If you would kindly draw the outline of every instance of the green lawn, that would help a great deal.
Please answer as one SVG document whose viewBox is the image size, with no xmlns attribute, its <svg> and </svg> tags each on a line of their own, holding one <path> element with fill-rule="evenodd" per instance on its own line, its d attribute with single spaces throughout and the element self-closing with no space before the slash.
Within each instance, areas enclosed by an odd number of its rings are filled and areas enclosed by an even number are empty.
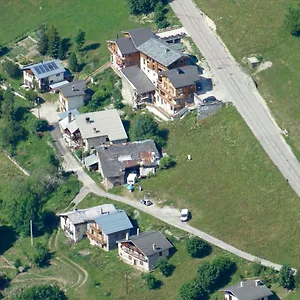
<svg viewBox="0 0 300 300">
<path fill-rule="evenodd" d="M 300 43 L 300 39 L 291 36 L 285 29 L 283 25 L 284 16 L 287 4 L 298 3 L 294 0 L 287 0 L 267 1 L 251 0 L 253 1 L 243 0 L 238 1 L 232 0 L 196 0 L 200 8 L 216 22 L 218 32 L 233 55 L 240 61 L 243 57 L 258 54 L 263 56 L 265 60 L 269 60 L 274 64 L 271 68 L 262 72 L 255 76 L 259 86 L 260 91 L 266 100 L 280 127 L 289 131 L 289 136 L 288 141 L 293 147 L 298 158 L 300 158 L 300 133 L 298 129 L 300 104 L 298 100 L 300 92 L 300 66 L 299 62 L 300 56 L 298 49 Z"/>
<path fill-rule="evenodd" d="M 298 227 L 300 223 L 300 201 L 263 150 L 234 107 L 229 106 L 216 115 L 201 123 L 197 123 L 195 115 L 188 116 L 181 121 L 162 125 L 169 130 L 167 153 L 176 157 L 177 163 L 176 168 L 158 172 L 156 176 L 141 182 L 145 192 L 168 204 L 181 208 L 188 207 L 192 213 L 191 225 L 196 227 L 248 252 L 268 259 L 278 263 L 298 264 L 300 257 L 297 247 L 291 242 L 300 238 Z M 188 153 L 192 156 L 192 161 L 187 160 Z"/>
</svg>

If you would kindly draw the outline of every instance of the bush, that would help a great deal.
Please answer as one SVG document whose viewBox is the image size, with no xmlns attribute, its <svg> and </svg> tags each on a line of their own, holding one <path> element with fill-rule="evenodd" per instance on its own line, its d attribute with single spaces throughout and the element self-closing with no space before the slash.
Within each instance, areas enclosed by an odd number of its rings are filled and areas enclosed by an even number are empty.
<svg viewBox="0 0 300 300">
<path fill-rule="evenodd" d="M 49 264 L 50 254 L 50 253 L 47 247 L 44 245 L 40 243 L 36 244 L 36 245 L 32 255 L 30 259 L 33 264 L 40 268 L 47 266 Z"/>
<path fill-rule="evenodd" d="M 14 266 L 17 270 L 20 266 L 21 267 L 22 264 L 20 258 L 17 258 L 14 263 Z"/>
<path fill-rule="evenodd" d="M 18 78 L 21 76 L 21 71 L 17 65 L 11 61 L 9 60 L 5 60 L 2 64 L 2 66 L 4 70 L 8 75 L 9 77 L 17 79 Z"/>
<path fill-rule="evenodd" d="M 205 292 L 201 286 L 201 285 L 195 282 L 190 282 L 192 283 L 187 283 L 183 285 L 179 288 L 178 292 L 180 299 L 185 300 L 197 300 L 206 299 L 205 296 Z"/>
<path fill-rule="evenodd" d="M 147 287 L 150 289 L 158 289 L 156 288 L 160 287 L 161 282 L 154 277 L 155 276 L 150 273 L 146 273 L 142 274 L 142 279 L 146 281 Z"/>
<path fill-rule="evenodd" d="M 60 290 L 58 286 L 54 285 L 55 286 L 47 285 L 44 285 L 40 286 L 34 286 L 28 289 L 24 292 L 18 298 L 18 299 L 27 300 L 66 300 L 67 298 L 64 293 L 64 292 Z"/>
<path fill-rule="evenodd" d="M 176 165 L 176 161 L 173 157 L 169 156 L 166 156 L 162 157 L 159 163 L 159 169 L 164 170 L 174 167 Z"/>
<path fill-rule="evenodd" d="M 289 289 L 289 290 L 294 289 L 295 285 L 295 280 L 294 278 L 292 269 L 287 265 L 283 265 L 280 271 L 279 276 L 279 284 L 283 287 Z"/>
<path fill-rule="evenodd" d="M 37 119 L 36 121 L 35 119 L 34 126 L 34 130 L 38 132 L 44 132 L 48 130 L 49 129 L 49 125 L 47 120 L 43 119 Z"/>
<path fill-rule="evenodd" d="M 38 97 L 37 91 L 36 93 L 34 90 L 27 90 L 25 93 L 25 98 L 30 101 L 35 103 Z"/>
<path fill-rule="evenodd" d="M 169 263 L 167 259 L 165 258 L 158 260 L 156 267 L 158 268 L 160 272 L 163 276 L 168 277 L 172 274 L 173 268 L 174 267 L 170 264 Z"/>
<path fill-rule="evenodd" d="M 212 249 L 210 245 L 208 243 L 201 239 L 197 237 L 193 237 L 193 238 L 188 239 L 187 244 L 187 250 L 191 257 L 197 258 L 201 258 L 206 256 L 209 255 Z"/>
<path fill-rule="evenodd" d="M 254 262 L 253 265 L 253 275 L 256 277 L 258 277 L 262 272 L 265 268 L 266 267 L 262 266 L 260 262 Z"/>
<path fill-rule="evenodd" d="M 129 5 L 130 12 L 133 14 L 146 14 L 153 11 L 157 3 L 158 3 L 162 0 L 127 0 Z"/>
<path fill-rule="evenodd" d="M 287 8 L 284 21 L 285 26 L 290 33 L 295 36 L 299 36 L 300 34 L 300 4 L 298 4 L 298 5 L 296 8 L 290 5 Z"/>
</svg>

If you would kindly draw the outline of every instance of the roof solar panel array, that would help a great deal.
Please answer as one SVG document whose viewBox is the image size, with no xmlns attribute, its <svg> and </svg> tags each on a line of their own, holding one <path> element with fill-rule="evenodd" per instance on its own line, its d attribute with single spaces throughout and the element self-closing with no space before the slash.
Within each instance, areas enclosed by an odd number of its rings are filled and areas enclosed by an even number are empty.
<svg viewBox="0 0 300 300">
<path fill-rule="evenodd" d="M 54 63 L 56 62 L 51 62 L 46 64 L 45 64 L 34 67 L 34 68 L 38 74 L 42 74 L 48 72 L 58 69 L 58 66 Z"/>
</svg>

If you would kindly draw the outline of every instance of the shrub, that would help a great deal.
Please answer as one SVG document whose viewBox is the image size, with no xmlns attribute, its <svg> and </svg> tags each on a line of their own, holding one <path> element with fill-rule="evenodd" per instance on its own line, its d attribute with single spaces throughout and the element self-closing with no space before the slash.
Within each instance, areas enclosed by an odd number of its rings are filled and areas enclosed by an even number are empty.
<svg viewBox="0 0 300 300">
<path fill-rule="evenodd" d="M 205 295 L 205 292 L 200 284 L 195 282 L 191 282 L 183 285 L 179 288 L 178 292 L 180 299 L 185 300 L 199 300 L 204 299 Z"/>
<path fill-rule="evenodd" d="M 299 36 L 300 34 L 300 6 L 299 3 L 297 7 L 294 7 L 290 5 L 287 8 L 284 21 L 285 26 L 290 33 L 295 36 Z"/>
<path fill-rule="evenodd" d="M 17 270 L 22 264 L 20 258 L 17 258 L 14 263 L 14 266 Z"/>
<path fill-rule="evenodd" d="M 294 288 L 295 286 L 295 280 L 294 278 L 292 269 L 287 265 L 283 265 L 280 271 L 279 276 L 279 283 L 281 286 L 290 290 Z"/>
<path fill-rule="evenodd" d="M 197 258 L 201 258 L 206 256 L 210 254 L 211 250 L 211 246 L 208 243 L 201 239 L 197 237 L 193 237 L 193 238 L 188 239 L 187 244 L 187 250 L 191 257 Z"/>
<path fill-rule="evenodd" d="M 258 277 L 262 272 L 265 268 L 266 267 L 262 266 L 260 262 L 254 262 L 252 267 L 253 269 L 253 275 L 256 277 Z"/>
<path fill-rule="evenodd" d="M 169 263 L 167 259 L 165 258 L 158 260 L 156 267 L 158 268 L 160 272 L 163 276 L 168 277 L 172 274 L 173 268 L 174 267 L 170 264 Z"/>
<path fill-rule="evenodd" d="M 156 289 L 160 286 L 161 282 L 154 277 L 155 276 L 150 273 L 146 273 L 142 274 L 142 280 L 143 278 L 146 282 L 148 288 L 151 289 Z"/>
<path fill-rule="evenodd" d="M 35 119 L 34 126 L 34 130 L 38 132 L 44 132 L 48 130 L 49 129 L 49 125 L 47 120 L 43 119 L 37 119 L 36 121 Z"/>
<path fill-rule="evenodd" d="M 21 74 L 21 72 L 19 68 L 16 64 L 9 60 L 5 60 L 2 64 L 2 66 L 4 70 L 8 75 L 9 77 L 14 78 L 19 78 Z"/>
<path fill-rule="evenodd" d="M 54 285 L 55 286 L 49 285 L 44 285 L 40 286 L 34 286 L 28 289 L 24 292 L 22 293 L 18 299 L 27 300 L 66 300 L 67 298 L 64 293 L 64 292 L 60 290 L 58 286 Z"/>
<path fill-rule="evenodd" d="M 166 170 L 175 166 L 176 164 L 176 160 L 171 156 L 164 156 L 164 158 L 163 156 L 159 162 L 159 169 L 162 170 Z"/>
<path fill-rule="evenodd" d="M 27 90 L 25 93 L 25 98 L 30 101 L 35 103 L 38 97 L 37 91 L 36 93 L 34 90 Z"/>
<path fill-rule="evenodd" d="M 30 259 L 33 264 L 40 268 L 47 266 L 49 264 L 50 254 L 50 253 L 47 247 L 44 245 L 40 243 L 38 243 L 35 247 L 35 248 L 32 255 Z"/>
</svg>

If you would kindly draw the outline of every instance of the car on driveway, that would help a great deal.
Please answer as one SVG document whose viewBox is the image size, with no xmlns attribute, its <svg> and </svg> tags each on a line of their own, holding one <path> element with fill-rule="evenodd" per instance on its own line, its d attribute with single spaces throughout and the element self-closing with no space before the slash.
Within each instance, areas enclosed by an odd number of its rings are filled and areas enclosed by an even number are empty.
<svg viewBox="0 0 300 300">
<path fill-rule="evenodd" d="M 216 97 L 214 96 L 210 96 L 208 97 L 204 99 L 203 98 L 203 103 L 209 103 L 217 101 Z"/>
<path fill-rule="evenodd" d="M 144 199 L 146 198 L 142 199 L 141 198 L 140 202 L 145 205 L 148 206 L 152 205 L 154 203 L 152 202 L 148 199 Z"/>
<path fill-rule="evenodd" d="M 184 222 L 188 221 L 189 216 L 189 212 L 188 209 L 182 209 L 181 211 L 180 218 L 182 222 Z"/>
</svg>

